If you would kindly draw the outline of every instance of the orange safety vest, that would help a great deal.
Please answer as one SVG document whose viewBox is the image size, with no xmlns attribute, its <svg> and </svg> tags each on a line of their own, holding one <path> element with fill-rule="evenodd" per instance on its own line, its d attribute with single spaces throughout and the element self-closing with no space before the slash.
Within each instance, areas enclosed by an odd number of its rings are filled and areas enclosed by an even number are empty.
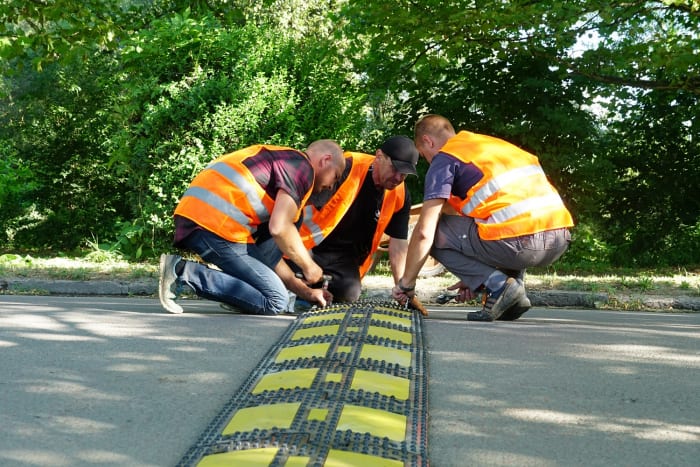
<svg viewBox="0 0 700 467">
<path fill-rule="evenodd" d="M 312 205 L 305 206 L 303 210 L 303 221 L 299 231 L 305 246 L 310 249 L 320 244 L 335 228 L 351 206 L 364 182 L 375 157 L 367 154 L 352 152 L 345 152 L 345 156 L 351 166 L 349 174 L 329 200 L 319 209 Z M 393 190 L 385 190 L 377 226 L 373 238 L 370 253 L 360 268 L 360 276 L 364 277 L 372 262 L 372 254 L 377 250 L 383 234 L 392 216 L 402 208 L 405 200 L 405 184 L 401 183 Z"/>
<path fill-rule="evenodd" d="M 448 199 L 448 203 L 463 215 L 474 218 L 477 224 L 480 237 L 485 240 L 495 240 L 531 234 L 548 230 L 574 226 L 573 221 L 561 198 L 544 173 L 537 157 L 505 141 L 493 137 L 462 131 L 450 139 L 440 150 L 466 163 L 472 164 L 484 173 L 482 179 L 469 189 L 464 199 L 453 195 Z"/>
<path fill-rule="evenodd" d="M 242 161 L 263 151 L 290 151 L 288 147 L 255 145 L 225 155 L 215 160 L 196 176 L 176 207 L 175 214 L 188 218 L 200 226 L 231 242 L 242 243 L 254 243 L 253 236 L 259 225 L 269 220 L 275 201 L 256 180 Z M 301 213 L 301 208 L 312 193 L 310 188 L 303 198 L 296 216 L 297 220 Z M 299 152 L 300 156 L 309 159 L 304 153 Z"/>
</svg>

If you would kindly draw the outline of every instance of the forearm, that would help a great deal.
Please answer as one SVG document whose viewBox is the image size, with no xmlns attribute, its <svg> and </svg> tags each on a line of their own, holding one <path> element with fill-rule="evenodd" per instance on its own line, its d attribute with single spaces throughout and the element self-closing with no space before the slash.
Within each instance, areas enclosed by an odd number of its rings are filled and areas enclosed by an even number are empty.
<svg viewBox="0 0 700 467">
<path fill-rule="evenodd" d="M 430 237 L 422 235 L 418 232 L 414 231 L 411 241 L 408 248 L 412 255 L 406 257 L 404 270 L 401 276 L 403 287 L 411 287 L 415 286 L 418 274 L 426 261 L 429 255 L 433 240 L 432 236 Z"/>
<path fill-rule="evenodd" d="M 278 232 L 272 233 L 273 238 L 283 254 L 294 263 L 303 269 L 308 268 L 314 263 L 309 252 L 303 244 L 294 224 L 291 224 L 286 227 L 281 228 Z"/>
<path fill-rule="evenodd" d="M 300 298 L 310 302 L 313 301 L 312 289 L 300 279 L 296 277 L 294 273 L 284 260 L 284 259 L 279 262 L 275 268 L 275 271 L 283 282 L 287 289 L 292 292 Z"/>
<path fill-rule="evenodd" d="M 410 288 L 415 286 L 418 274 L 428 257 L 433 244 L 435 234 L 444 200 L 440 199 L 432 199 L 424 203 L 417 223 L 413 231 L 409 244 L 401 284 L 405 288 Z"/>
<path fill-rule="evenodd" d="M 391 270 L 394 281 L 394 284 L 397 284 L 400 278 L 404 275 L 408 244 L 408 240 L 402 239 L 390 238 L 388 250 Z"/>
<path fill-rule="evenodd" d="M 269 229 L 271 235 L 284 255 L 290 260 L 300 267 L 307 283 L 314 283 L 321 280 L 322 274 L 321 268 L 314 262 L 309 252 L 304 245 L 295 224 L 295 220 L 297 215 L 297 205 L 293 198 L 283 190 L 279 190 L 269 223 Z"/>
</svg>

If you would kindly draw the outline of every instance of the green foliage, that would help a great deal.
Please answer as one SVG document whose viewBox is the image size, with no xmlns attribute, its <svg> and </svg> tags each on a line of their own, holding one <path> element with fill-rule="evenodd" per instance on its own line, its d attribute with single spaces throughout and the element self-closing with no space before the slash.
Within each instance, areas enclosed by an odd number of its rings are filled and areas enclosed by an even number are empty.
<svg viewBox="0 0 700 467">
<path fill-rule="evenodd" d="M 559 2 L 378 1 L 228 0 L 83 1 L 53 0 L 43 3 L 9 0 L 0 5 L 0 242 L 6 248 L 70 250 L 103 241 L 95 251 L 146 259 L 170 247 L 173 208 L 195 174 L 215 157 L 251 144 L 268 143 L 303 148 L 314 139 L 333 137 L 348 149 L 372 153 L 389 134 L 411 135 L 416 118 L 428 112 L 445 114 L 457 127 L 500 136 L 536 154 L 575 217 L 574 242 L 561 263 L 595 268 L 607 265 L 700 264 L 700 209 L 698 205 L 698 124 L 700 21 L 697 1 L 606 2 L 586 0 Z M 421 176 L 407 179 L 414 203 L 423 200 Z M 421 175 L 428 169 L 424 161 L 418 166 Z"/>
<path fill-rule="evenodd" d="M 604 158 L 610 162 L 613 169 L 612 177 L 605 179 L 609 183 L 603 186 L 606 197 L 600 201 L 604 227 L 599 234 L 608 242 L 617 246 L 611 260 L 616 264 L 632 264 L 642 266 L 665 266 L 677 264 L 691 264 L 700 262 L 700 201 L 696 195 L 700 190 L 700 129 L 696 118 L 698 99 L 692 95 L 658 91 L 639 94 L 633 103 L 615 107 L 624 111 L 624 118 L 611 119 L 607 133 Z"/>
<path fill-rule="evenodd" d="M 49 65 L 40 74 L 25 66 L 21 72 L 6 78 L 5 85 L 12 98 L 3 106 L 0 115 L 0 145 L 15 156 L 10 159 L 14 176 L 21 189 L 22 196 L 13 205 L 16 211 L 13 219 L 4 225 L 3 233 L 13 244 L 27 248 L 49 248 L 72 249 L 80 246 L 84 239 L 94 235 L 105 236 L 110 230 L 110 218 L 124 209 L 119 177 L 106 176 L 105 159 L 101 144 L 101 133 L 108 126 L 99 112 L 106 96 L 101 85 L 108 70 L 100 60 L 86 64 Z M 25 183 L 30 175 L 31 183 Z"/>
<path fill-rule="evenodd" d="M 353 93 L 353 88 L 327 44 L 309 43 L 279 36 L 278 31 L 260 29 L 256 27 L 227 28 L 212 17 L 193 18 L 186 12 L 154 21 L 149 28 L 127 43 L 121 60 L 123 80 L 117 108 L 124 121 L 123 129 L 114 134 L 109 141 L 112 164 L 117 173 L 126 175 L 130 202 L 134 208 L 132 225 L 119 235 L 120 250 L 126 254 L 133 255 L 164 248 L 170 240 L 174 207 L 194 175 L 213 159 L 223 154 L 252 144 L 267 143 L 303 148 L 314 139 L 331 137 L 349 140 L 362 123 L 354 116 L 361 107 L 361 93 Z M 135 242 L 139 245 L 137 249 L 129 248 Z M 143 63 L 155 64 L 144 68 Z"/>
<path fill-rule="evenodd" d="M 366 74 L 374 105 L 391 115 L 401 115 L 396 126 L 407 129 L 422 113 L 440 113 L 451 119 L 456 127 L 492 134 L 506 139 L 538 155 L 546 171 L 572 211 L 579 226 L 574 233 L 576 242 L 563 261 L 606 264 L 697 264 L 697 227 L 700 217 L 692 192 L 697 192 L 697 127 L 691 114 L 697 113 L 700 85 L 697 52 L 700 45 L 700 23 L 696 2 L 514 2 L 414 2 L 406 0 L 390 2 L 348 2 L 339 19 L 346 23 L 342 31 L 355 67 Z M 394 108 L 385 108 L 387 93 L 396 96 Z M 640 137 L 640 127 L 655 128 Z M 599 110 L 609 104 L 606 114 Z"/>
<path fill-rule="evenodd" d="M 568 250 L 557 264 L 562 264 L 566 267 L 575 269 L 590 270 L 604 270 L 610 265 L 610 247 L 602 241 L 595 228 L 590 225 L 584 224 L 578 224 L 572 230 L 572 241 Z"/>
<path fill-rule="evenodd" d="M 8 142 L 0 140 L 0 223 L 3 227 L 0 231 L 0 244 L 8 243 L 18 226 L 19 220 L 30 206 L 33 194 L 37 187 L 32 171 L 28 164 L 17 156 L 17 152 Z"/>
</svg>

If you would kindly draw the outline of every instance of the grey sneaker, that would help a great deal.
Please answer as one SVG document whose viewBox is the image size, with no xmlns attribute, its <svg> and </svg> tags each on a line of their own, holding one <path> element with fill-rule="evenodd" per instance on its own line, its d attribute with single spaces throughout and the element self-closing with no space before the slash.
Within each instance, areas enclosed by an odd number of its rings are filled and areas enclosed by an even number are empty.
<svg viewBox="0 0 700 467">
<path fill-rule="evenodd" d="M 521 301 L 523 298 L 527 298 L 524 287 L 514 278 L 509 277 L 506 282 L 503 288 L 498 291 L 489 293 L 481 310 L 477 312 L 471 312 L 467 314 L 468 321 L 493 321 L 501 317 L 505 311 Z"/>
<path fill-rule="evenodd" d="M 505 321 L 512 321 L 516 320 L 529 310 L 531 306 L 531 303 L 527 295 L 523 295 L 517 303 L 505 311 L 498 319 Z"/>
<path fill-rule="evenodd" d="M 177 297 L 177 275 L 175 271 L 175 265 L 182 259 L 181 256 L 163 254 L 160 256 L 159 277 L 159 296 L 160 302 L 164 309 L 170 313 L 179 314 L 183 312 L 183 308 L 178 304 L 174 302 Z"/>
</svg>

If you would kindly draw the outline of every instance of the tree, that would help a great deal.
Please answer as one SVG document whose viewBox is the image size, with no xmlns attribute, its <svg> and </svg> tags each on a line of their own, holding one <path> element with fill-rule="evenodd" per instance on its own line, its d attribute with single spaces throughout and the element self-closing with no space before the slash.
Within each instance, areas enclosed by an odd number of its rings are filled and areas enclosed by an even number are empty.
<svg viewBox="0 0 700 467">
<path fill-rule="evenodd" d="M 454 2 L 405 0 L 390 3 L 381 1 L 349 2 L 339 17 L 344 23 L 342 32 L 355 67 L 364 74 L 377 104 L 389 115 L 399 115 L 399 125 L 408 130 L 419 116 L 428 112 L 445 114 L 460 128 L 491 133 L 537 153 L 584 230 L 611 244 L 600 252 L 620 250 L 630 234 L 621 224 L 615 232 L 626 233 L 625 237 L 605 234 L 609 223 L 600 208 L 622 205 L 623 192 L 614 188 L 623 185 L 617 159 L 612 156 L 608 118 L 616 119 L 614 136 L 624 144 L 637 140 L 638 158 L 649 159 L 643 148 L 678 149 L 687 158 L 698 152 L 688 145 L 678 146 L 677 141 L 697 141 L 693 128 L 667 119 L 658 119 L 655 131 L 641 134 L 654 140 L 640 140 L 632 119 L 636 99 L 647 97 L 645 116 L 660 116 L 669 107 L 662 102 L 676 102 L 674 110 L 687 115 L 696 111 L 700 92 L 698 51 L 700 47 L 698 2 L 660 1 L 605 2 L 588 0 L 566 2 L 498 1 L 458 1 Z M 640 222 L 656 222 L 642 211 L 630 209 L 628 227 L 640 228 Z M 672 186 L 654 182 L 655 192 L 664 201 L 675 199 Z M 669 177 L 683 177 L 693 189 L 698 184 L 675 165 L 667 166 Z M 669 245 L 691 242 L 690 227 L 680 232 Z M 686 217 L 683 225 L 697 226 L 698 212 Z M 625 255 L 612 255 L 617 262 L 625 262 Z M 663 207 L 673 212 L 678 207 L 672 203 Z M 684 261 L 699 261 L 700 256 L 688 256 Z M 385 108 L 387 102 L 394 102 L 393 110 Z"/>
<path fill-rule="evenodd" d="M 92 238 L 107 239 L 124 254 L 138 258 L 170 246 L 172 210 L 193 175 L 216 156 L 249 144 L 268 143 L 304 148 L 312 139 L 333 137 L 353 145 L 364 128 L 363 95 L 342 63 L 327 33 L 331 28 L 326 17 L 298 0 L 267 2 L 265 6 L 277 9 L 259 11 L 260 2 L 239 2 L 240 9 L 232 9 L 227 2 L 122 2 L 115 5 L 94 0 L 67 10 L 72 20 L 62 24 L 61 1 L 27 5 L 11 1 L 2 11 L 6 29 L 23 45 L 19 48 L 1 48 L 7 58 L 2 88 L 10 98 L 0 106 L 4 126 L 0 129 L 0 145 L 14 156 L 13 170 L 25 165 L 35 171 L 38 199 L 26 208 L 33 210 L 32 220 L 13 238 L 24 247 L 73 248 Z M 102 33 L 83 29 L 80 19 L 111 22 Z M 54 47 L 56 34 L 65 39 L 61 49 Z M 170 10 L 186 3 L 188 8 Z"/>
<path fill-rule="evenodd" d="M 606 131 L 603 155 L 609 162 L 613 176 L 609 186 L 601 187 L 606 195 L 600 200 L 601 222 L 600 236 L 615 247 L 611 257 L 614 263 L 650 267 L 692 264 L 700 260 L 700 201 L 696 195 L 700 190 L 700 128 L 697 121 L 696 102 L 692 95 L 665 91 L 639 93 L 632 105 L 626 104 L 624 118 L 611 119 Z M 614 108 L 618 110 L 625 104 L 619 104 Z"/>
<path fill-rule="evenodd" d="M 188 12 L 157 20 L 125 44 L 119 81 L 123 83 L 118 98 L 119 119 L 124 122 L 122 130 L 112 135 L 109 143 L 112 163 L 118 172 L 127 176 L 131 203 L 134 209 L 130 234 L 152 248 L 170 240 L 172 212 L 179 198 L 195 174 L 217 156 L 248 145 L 263 143 L 286 145 L 303 149 L 314 139 L 331 137 L 350 141 L 364 122 L 356 117 L 362 106 L 362 95 L 345 74 L 330 43 L 286 37 L 273 27 L 266 29 L 256 25 L 228 28 L 212 17 L 193 18 Z"/>
</svg>

